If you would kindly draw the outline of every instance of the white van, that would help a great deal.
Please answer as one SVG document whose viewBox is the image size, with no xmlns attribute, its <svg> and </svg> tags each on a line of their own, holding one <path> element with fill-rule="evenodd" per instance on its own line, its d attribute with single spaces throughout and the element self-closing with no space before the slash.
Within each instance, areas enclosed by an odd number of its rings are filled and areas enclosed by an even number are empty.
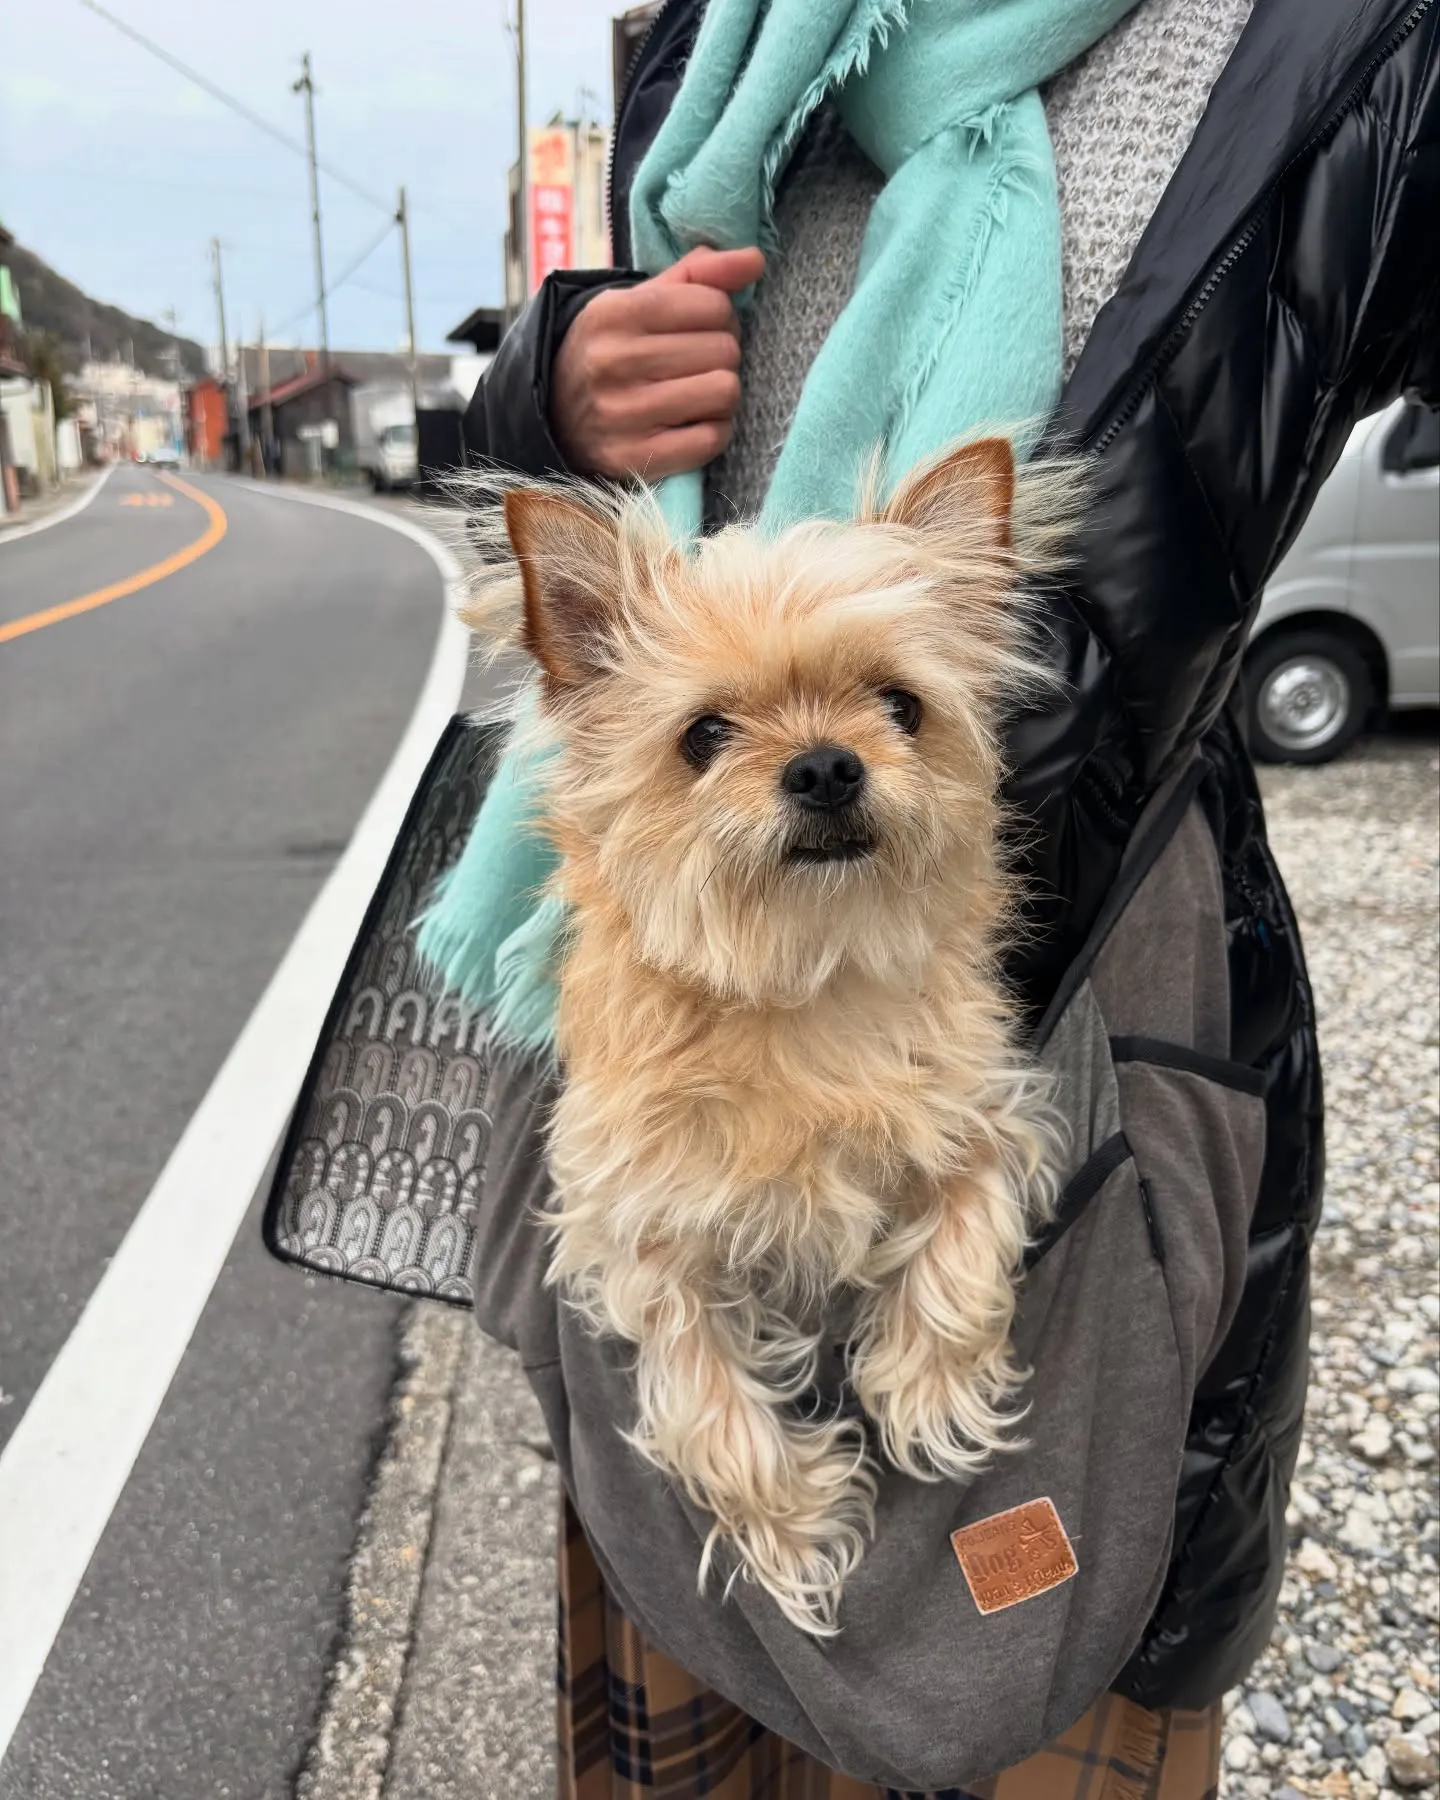
<svg viewBox="0 0 1440 1800">
<path fill-rule="evenodd" d="M 1252 751 L 1261 760 L 1319 764 L 1343 752 L 1376 711 L 1440 706 L 1440 413 L 1412 402 L 1400 401 L 1357 426 L 1289 553 L 1267 587 L 1251 635 L 1243 671 Z"/>
<path fill-rule="evenodd" d="M 409 389 L 387 384 L 367 384 L 354 389 L 351 396 L 352 422 L 358 472 L 368 477 L 377 493 L 412 487 L 418 476 L 417 434 L 414 401 Z"/>
</svg>

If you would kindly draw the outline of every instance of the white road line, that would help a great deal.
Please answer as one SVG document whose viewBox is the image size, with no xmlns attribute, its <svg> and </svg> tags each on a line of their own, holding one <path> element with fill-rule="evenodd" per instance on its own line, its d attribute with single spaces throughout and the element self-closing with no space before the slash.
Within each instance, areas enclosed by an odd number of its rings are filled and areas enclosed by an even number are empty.
<svg viewBox="0 0 1440 1800">
<path fill-rule="evenodd" d="M 70 504 L 47 516 L 26 525 L 0 527 L 0 546 L 22 539 L 62 523 L 75 516 L 91 504 L 108 481 L 118 465 L 111 463 L 86 491 Z"/>
<path fill-rule="evenodd" d="M 403 738 L 343 854 L 312 907 L 0 1457 L 0 1760 L 4 1757 L 76 1592 L 153 1423 L 287 1119 L 344 961 L 424 767 L 461 694 L 468 639 L 454 615 L 461 571 L 445 546 L 412 522 L 350 502 L 324 501 L 406 535 L 426 550 L 444 576 L 445 612 L 427 677 Z"/>
</svg>

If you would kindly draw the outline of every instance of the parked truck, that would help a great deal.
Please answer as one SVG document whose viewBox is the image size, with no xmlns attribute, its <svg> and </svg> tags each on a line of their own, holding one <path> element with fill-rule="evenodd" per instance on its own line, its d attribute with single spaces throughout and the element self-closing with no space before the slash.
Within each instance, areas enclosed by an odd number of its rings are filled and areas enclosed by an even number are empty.
<svg viewBox="0 0 1440 1800">
<path fill-rule="evenodd" d="M 376 491 L 410 488 L 418 476 L 417 435 L 413 400 L 409 388 L 362 386 L 352 389 L 353 429 L 358 469 L 369 478 Z"/>
</svg>

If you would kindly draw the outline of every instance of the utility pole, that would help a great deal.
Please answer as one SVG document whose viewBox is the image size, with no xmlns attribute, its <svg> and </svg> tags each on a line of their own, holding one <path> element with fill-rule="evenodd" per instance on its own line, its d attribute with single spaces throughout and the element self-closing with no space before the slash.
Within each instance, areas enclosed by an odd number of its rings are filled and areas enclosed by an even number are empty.
<svg viewBox="0 0 1440 1800">
<path fill-rule="evenodd" d="M 249 424 L 249 397 L 245 358 L 245 347 L 242 341 L 237 344 L 237 423 L 238 429 L 240 472 L 248 474 L 254 472 L 249 468 L 251 457 L 251 440 Z"/>
<path fill-rule="evenodd" d="M 168 328 L 172 340 L 165 353 L 171 379 L 180 380 L 182 372 L 177 333 L 177 309 L 172 305 L 164 309 L 161 316 Z"/>
<path fill-rule="evenodd" d="M 399 189 L 398 207 L 396 221 L 400 229 L 405 295 L 407 340 L 412 404 L 418 432 L 418 358 L 414 317 L 412 269 L 406 191 L 403 185 Z"/>
<path fill-rule="evenodd" d="M 292 86 L 292 92 L 304 93 L 314 251 L 318 318 L 320 338 L 322 372 L 329 377 L 329 339 L 326 300 L 314 118 L 314 91 L 309 52 L 302 57 L 302 74 Z"/>
<path fill-rule="evenodd" d="M 274 440 L 273 412 L 270 400 L 271 381 L 268 344 L 263 317 L 259 321 L 259 378 L 261 390 L 261 454 L 262 472 L 268 475 L 272 472 L 269 464 Z"/>
<path fill-rule="evenodd" d="M 516 0 L 515 42 L 516 46 L 518 184 L 518 262 L 520 274 L 519 308 L 523 309 L 529 297 L 530 287 L 528 148 L 528 132 L 526 86 L 526 47 L 525 0 Z"/>
<path fill-rule="evenodd" d="M 217 309 L 219 340 L 219 372 L 222 382 L 228 381 L 229 363 L 223 288 L 223 276 L 220 240 L 212 237 L 210 245 L 212 262 L 212 277 Z"/>
<path fill-rule="evenodd" d="M 211 244 L 213 282 L 217 308 L 219 339 L 219 377 L 221 385 L 227 428 L 230 420 L 229 357 L 224 305 L 222 264 L 220 240 L 212 237 Z"/>
</svg>

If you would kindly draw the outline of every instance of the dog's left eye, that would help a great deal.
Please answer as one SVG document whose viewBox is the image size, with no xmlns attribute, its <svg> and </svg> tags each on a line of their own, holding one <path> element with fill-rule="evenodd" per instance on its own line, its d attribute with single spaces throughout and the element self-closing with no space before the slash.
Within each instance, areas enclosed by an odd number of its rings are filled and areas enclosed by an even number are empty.
<svg viewBox="0 0 1440 1800">
<path fill-rule="evenodd" d="M 922 710 L 920 701 L 916 696 L 902 689 L 894 688 L 883 691 L 881 698 L 895 722 L 908 735 L 916 735 L 920 726 Z"/>
<path fill-rule="evenodd" d="M 695 721 L 688 727 L 681 740 L 682 755 L 697 769 L 706 769 L 728 739 L 733 729 L 729 721 L 714 715 L 705 715 Z"/>
</svg>

